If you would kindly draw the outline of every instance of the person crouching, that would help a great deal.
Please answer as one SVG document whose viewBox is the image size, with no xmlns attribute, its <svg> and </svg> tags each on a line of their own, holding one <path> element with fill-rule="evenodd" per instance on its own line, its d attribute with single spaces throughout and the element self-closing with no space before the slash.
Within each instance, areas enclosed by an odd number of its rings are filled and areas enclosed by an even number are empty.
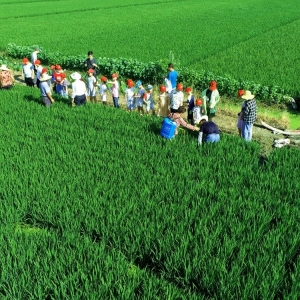
<svg viewBox="0 0 300 300">
<path fill-rule="evenodd" d="M 184 106 L 180 106 L 177 111 L 178 112 L 171 112 L 168 116 L 169 118 L 175 122 L 177 126 L 176 128 L 175 135 L 179 134 L 178 133 L 178 127 L 180 127 L 180 125 L 188 129 L 195 131 L 199 131 L 199 128 L 190 124 L 189 124 L 182 118 L 182 114 L 186 112 L 186 108 Z"/>
<path fill-rule="evenodd" d="M 208 121 L 208 117 L 206 116 L 202 116 L 202 118 L 199 123 L 200 127 L 200 129 L 198 137 L 198 145 L 200 145 L 203 143 L 201 142 L 213 143 L 218 142 L 220 139 L 220 134 L 219 130 L 217 126 L 214 122 L 210 121 Z"/>
</svg>

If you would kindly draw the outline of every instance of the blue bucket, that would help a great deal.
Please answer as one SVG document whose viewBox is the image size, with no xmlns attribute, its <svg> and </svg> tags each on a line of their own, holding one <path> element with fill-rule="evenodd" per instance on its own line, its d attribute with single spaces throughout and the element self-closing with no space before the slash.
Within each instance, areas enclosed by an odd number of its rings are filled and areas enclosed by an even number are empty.
<svg viewBox="0 0 300 300">
<path fill-rule="evenodd" d="M 170 139 L 174 138 L 175 133 L 177 125 L 176 122 L 173 121 L 168 118 L 166 118 L 163 120 L 162 127 L 160 134 L 162 136 L 165 138 Z"/>
</svg>

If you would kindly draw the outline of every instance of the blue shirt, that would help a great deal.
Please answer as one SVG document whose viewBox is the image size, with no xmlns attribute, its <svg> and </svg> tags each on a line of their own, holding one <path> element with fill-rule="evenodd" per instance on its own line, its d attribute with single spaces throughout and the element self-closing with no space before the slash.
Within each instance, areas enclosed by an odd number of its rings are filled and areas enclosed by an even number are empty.
<svg viewBox="0 0 300 300">
<path fill-rule="evenodd" d="M 178 72 L 174 70 L 170 72 L 169 72 L 167 76 L 167 79 L 170 80 L 172 87 L 172 89 L 175 89 L 176 88 L 176 84 L 178 75 Z"/>
<path fill-rule="evenodd" d="M 41 81 L 39 87 L 40 88 L 41 96 L 45 97 L 46 95 L 47 97 L 47 93 L 50 93 L 51 94 L 49 82 L 47 81 Z"/>
</svg>

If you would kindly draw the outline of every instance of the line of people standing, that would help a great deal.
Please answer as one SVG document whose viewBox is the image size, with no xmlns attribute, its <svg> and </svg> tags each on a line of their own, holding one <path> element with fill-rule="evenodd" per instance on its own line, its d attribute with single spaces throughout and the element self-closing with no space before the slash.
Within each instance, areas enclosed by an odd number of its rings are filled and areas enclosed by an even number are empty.
<svg viewBox="0 0 300 300">
<path fill-rule="evenodd" d="M 110 82 L 104 75 L 100 79 L 101 83 L 98 83 L 99 70 L 97 61 L 93 56 L 93 52 L 88 50 L 88 58 L 82 63 L 87 70 L 87 79 L 85 83 L 78 72 L 71 73 L 71 77 L 74 81 L 72 85 L 71 101 L 76 105 L 81 105 L 85 104 L 88 98 L 91 102 L 97 102 L 96 97 L 98 88 L 102 103 L 107 105 L 107 99 L 108 91 L 111 91 L 114 107 L 119 108 L 120 86 L 117 73 L 112 73 L 112 79 Z M 220 96 L 217 87 L 217 83 L 213 80 L 206 89 L 202 90 L 201 97 L 195 99 L 191 86 L 186 88 L 187 98 L 186 102 L 188 106 L 187 115 L 188 122 L 192 125 L 199 124 L 203 116 L 207 116 L 207 122 L 211 122 L 215 116 L 217 105 L 220 100 Z M 166 70 L 168 71 L 165 81 L 165 86 L 160 87 L 157 115 L 167 115 L 167 113 L 177 113 L 180 107 L 183 106 L 184 100 L 183 86 L 181 83 L 177 84 L 178 74 L 171 62 Z M 155 113 L 154 99 L 153 94 L 153 85 L 149 84 L 145 89 L 139 79 L 136 84 L 131 80 L 127 80 L 127 87 L 125 94 L 128 112 L 137 109 L 142 116 L 144 113 L 144 106 L 146 106 L 146 113 Z M 47 69 L 42 67 L 41 62 L 38 58 L 40 51 L 39 47 L 35 47 L 31 55 L 31 62 L 26 57 L 22 61 L 22 75 L 26 85 L 40 87 L 40 83 L 45 81 L 45 73 Z M 251 140 L 253 124 L 256 118 L 256 113 L 257 109 L 255 99 L 249 90 L 239 97 L 245 99 L 239 119 L 238 126 L 240 134 L 245 140 Z M 60 65 L 51 66 L 52 73 L 51 80 L 53 87 L 53 91 L 63 97 L 68 98 L 68 87 L 70 83 Z M 6 78 L 8 88 L 12 87 L 13 76 L 8 76 L 9 71 L 3 64 L 0 74 L 0 80 Z M 48 97 L 47 106 L 54 102 L 53 97 L 50 98 L 42 88 L 41 93 L 42 97 Z M 106 85 L 111 84 L 111 89 Z"/>
</svg>

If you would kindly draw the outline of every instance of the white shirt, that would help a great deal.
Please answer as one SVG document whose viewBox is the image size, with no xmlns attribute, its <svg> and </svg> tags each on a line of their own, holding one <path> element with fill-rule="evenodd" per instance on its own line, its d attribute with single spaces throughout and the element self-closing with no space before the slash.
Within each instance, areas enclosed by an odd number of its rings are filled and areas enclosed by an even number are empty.
<svg viewBox="0 0 300 300">
<path fill-rule="evenodd" d="M 178 109 L 180 106 L 180 95 L 178 93 L 174 93 L 176 94 L 173 94 L 172 101 L 170 107 L 173 109 Z"/>
<path fill-rule="evenodd" d="M 73 100 L 76 97 L 74 96 L 79 96 L 86 95 L 86 86 L 84 82 L 82 80 L 78 79 L 79 80 L 75 80 L 72 84 L 72 96 L 71 96 Z"/>
<path fill-rule="evenodd" d="M 184 99 L 184 95 L 182 91 L 178 91 L 177 93 L 179 98 L 180 104 L 181 107 L 183 104 Z"/>
<path fill-rule="evenodd" d="M 32 52 L 31 57 L 31 63 L 34 64 L 34 63 L 37 59 L 37 54 L 34 50 L 34 52 Z"/>
<path fill-rule="evenodd" d="M 127 102 L 135 100 L 134 99 L 134 90 L 131 88 L 127 88 L 125 94 Z"/>
<path fill-rule="evenodd" d="M 23 64 L 23 71 L 25 78 L 31 78 L 32 76 L 33 65 L 30 63 L 26 64 Z"/>
</svg>

